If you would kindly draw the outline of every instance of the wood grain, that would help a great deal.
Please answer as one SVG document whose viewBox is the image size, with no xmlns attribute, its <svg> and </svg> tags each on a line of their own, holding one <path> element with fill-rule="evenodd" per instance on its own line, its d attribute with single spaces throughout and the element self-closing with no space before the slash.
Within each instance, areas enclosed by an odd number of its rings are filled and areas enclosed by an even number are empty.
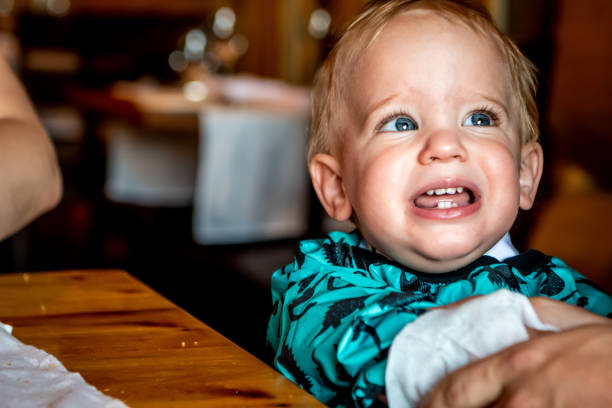
<svg viewBox="0 0 612 408">
<path fill-rule="evenodd" d="M 0 321 L 14 326 L 13 335 L 24 343 L 40 348 L 56 356 L 69 370 L 81 373 L 85 380 L 107 394 L 120 399 L 132 407 L 302 407 L 323 406 L 319 402 L 270 367 L 190 315 L 123 271 L 115 270 L 67 271 L 0 275 Z"/>
</svg>

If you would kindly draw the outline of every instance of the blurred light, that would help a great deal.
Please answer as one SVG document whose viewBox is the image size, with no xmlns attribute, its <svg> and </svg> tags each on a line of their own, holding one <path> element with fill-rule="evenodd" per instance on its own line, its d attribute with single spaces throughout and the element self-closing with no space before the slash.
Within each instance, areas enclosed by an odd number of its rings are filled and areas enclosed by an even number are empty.
<svg viewBox="0 0 612 408">
<path fill-rule="evenodd" d="M 4 16 L 8 15 L 12 12 L 14 5 L 14 1 L 12 0 L 0 0 L 0 15 L 4 15 Z"/>
<path fill-rule="evenodd" d="M 65 16 L 69 12 L 71 4 L 70 5 L 70 0 L 47 0 L 47 10 L 51 15 L 58 16 Z"/>
<path fill-rule="evenodd" d="M 185 70 L 188 66 L 188 62 L 183 52 L 178 50 L 174 50 L 176 51 L 171 52 L 168 58 L 168 61 L 170 68 L 176 72 L 181 72 Z"/>
<path fill-rule="evenodd" d="M 37 13 L 46 13 L 47 11 L 47 0 L 31 0 L 30 2 L 30 6 L 31 10 Z"/>
<path fill-rule="evenodd" d="M 77 74 L 82 68 L 82 62 L 79 54 L 73 51 L 39 48 L 33 48 L 24 52 L 23 59 L 23 66 L 30 71 L 35 71 L 52 73 Z"/>
<path fill-rule="evenodd" d="M 215 17 L 213 25 L 213 31 L 216 36 L 221 39 L 225 39 L 229 38 L 232 34 L 234 30 L 234 26 L 236 21 L 236 17 L 234 12 L 231 8 L 227 7 L 222 7 L 215 13 Z"/>
<path fill-rule="evenodd" d="M 247 52 L 248 46 L 248 40 L 244 35 L 238 34 L 232 37 L 229 42 L 230 46 L 237 55 L 242 55 Z"/>
<path fill-rule="evenodd" d="M 193 102 L 199 102 L 203 101 L 206 97 L 208 93 L 208 87 L 203 82 L 199 81 L 191 81 L 184 84 L 183 89 L 183 93 L 186 99 Z"/>
<path fill-rule="evenodd" d="M 202 30 L 198 29 L 192 29 L 187 33 L 185 43 L 185 55 L 188 61 L 197 61 L 203 59 L 204 51 L 206 47 L 207 41 L 206 37 Z"/>
<path fill-rule="evenodd" d="M 211 72 L 216 72 L 221 66 L 221 62 L 219 58 L 216 53 L 208 53 L 204 62 L 206 69 L 210 71 Z"/>
<path fill-rule="evenodd" d="M 325 37 L 328 33 L 330 28 L 331 22 L 331 16 L 327 10 L 323 9 L 317 9 L 311 14 L 309 23 L 308 27 L 308 31 L 311 36 L 316 39 L 321 39 Z"/>
</svg>

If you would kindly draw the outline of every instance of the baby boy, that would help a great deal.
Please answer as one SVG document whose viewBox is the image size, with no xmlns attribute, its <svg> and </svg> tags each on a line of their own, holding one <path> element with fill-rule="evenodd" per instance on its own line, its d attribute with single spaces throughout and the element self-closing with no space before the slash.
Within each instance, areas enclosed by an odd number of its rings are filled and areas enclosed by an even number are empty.
<svg viewBox="0 0 612 408">
<path fill-rule="evenodd" d="M 534 71 L 531 64 L 507 37 L 496 29 L 486 11 L 470 3 L 444 0 L 394 0 L 371 2 L 338 41 L 319 72 L 314 85 L 312 131 L 308 159 L 313 186 L 326 212 L 337 221 L 351 220 L 357 227 L 353 233 L 332 232 L 326 239 L 301 241 L 295 261 L 274 273 L 272 280 L 273 312 L 268 329 L 268 341 L 275 352 L 275 365 L 280 371 L 328 405 L 370 406 L 385 392 L 384 378 L 389 346 L 402 328 L 430 309 L 504 288 L 530 297 L 545 296 L 579 306 L 604 316 L 612 313 L 612 299 L 558 259 L 533 250 L 519 255 L 512 245 L 508 233 L 520 209 L 531 208 L 542 172 L 543 154 L 538 140 Z"/>
</svg>

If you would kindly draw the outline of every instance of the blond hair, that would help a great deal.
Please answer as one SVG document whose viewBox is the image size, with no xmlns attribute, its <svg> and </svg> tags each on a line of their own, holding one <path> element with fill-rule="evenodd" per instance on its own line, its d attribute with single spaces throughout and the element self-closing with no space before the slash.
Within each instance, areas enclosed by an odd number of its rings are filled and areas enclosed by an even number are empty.
<svg viewBox="0 0 612 408">
<path fill-rule="evenodd" d="M 538 140 L 538 112 L 535 99 L 536 87 L 535 67 L 520 51 L 513 41 L 496 27 L 488 11 L 481 4 L 466 0 L 376 0 L 367 3 L 362 13 L 348 26 L 331 51 L 316 75 L 313 88 L 312 124 L 307 156 L 308 163 L 316 153 L 331 153 L 333 143 L 342 133 L 337 124 L 335 108 L 341 108 L 345 98 L 345 78 L 362 51 L 370 45 L 393 17 L 408 9 L 421 8 L 433 10 L 446 18 L 457 18 L 478 33 L 492 36 L 499 43 L 501 51 L 508 65 L 519 116 L 521 140 L 522 144 Z"/>
</svg>

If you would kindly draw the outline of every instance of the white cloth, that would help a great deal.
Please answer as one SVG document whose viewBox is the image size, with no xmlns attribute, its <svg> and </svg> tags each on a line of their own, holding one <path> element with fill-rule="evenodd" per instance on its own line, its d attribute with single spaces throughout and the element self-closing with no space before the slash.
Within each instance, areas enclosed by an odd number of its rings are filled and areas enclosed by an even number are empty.
<svg viewBox="0 0 612 408">
<path fill-rule="evenodd" d="M 199 158 L 194 199 L 193 230 L 194 240 L 200 244 L 229 244 L 297 237 L 303 235 L 308 227 L 309 191 L 310 187 L 307 170 L 304 164 L 308 118 L 305 114 L 250 107 L 235 108 L 211 107 L 202 111 L 201 116 Z"/>
<path fill-rule="evenodd" d="M 112 201 L 149 207 L 183 207 L 192 205 L 197 165 L 197 136 L 187 133 L 163 131 L 145 130 L 126 123 L 112 122 L 105 125 L 104 130 L 107 143 L 107 162 L 106 179 L 104 188 L 106 196 Z"/>
<path fill-rule="evenodd" d="M 503 289 L 488 295 L 475 298 L 456 307 L 437 309 L 428 312 L 404 327 L 394 340 L 389 351 L 385 382 L 388 402 L 390 407 L 416 407 L 419 402 L 435 384 L 451 372 L 473 361 L 478 360 L 529 338 L 526 327 L 544 331 L 556 331 L 556 327 L 541 322 L 526 296 Z"/>
<path fill-rule="evenodd" d="M 45 407 L 68 408 L 92 407 L 99 408 L 128 408 L 125 404 L 119 400 L 108 397 L 92 386 L 86 383 L 80 374 L 70 372 L 53 356 L 44 351 L 22 343 L 10 334 L 12 328 L 8 325 L 0 323 L 0 405 L 5 407 L 18 408 L 41 408 Z"/>
</svg>

